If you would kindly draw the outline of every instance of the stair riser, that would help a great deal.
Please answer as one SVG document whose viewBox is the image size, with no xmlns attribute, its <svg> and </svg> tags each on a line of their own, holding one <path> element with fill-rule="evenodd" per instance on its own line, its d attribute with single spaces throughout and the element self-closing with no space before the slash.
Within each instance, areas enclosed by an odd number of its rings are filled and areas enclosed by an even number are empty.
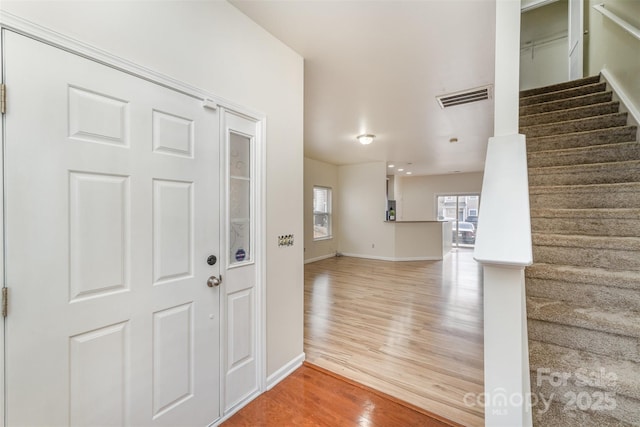
<svg viewBox="0 0 640 427">
<path fill-rule="evenodd" d="M 553 85 L 538 88 L 534 88 L 521 91 L 519 96 L 522 98 L 540 94 L 559 91 L 576 87 L 594 84 L 600 82 L 600 76 L 596 75 L 576 80 L 560 83 Z"/>
<path fill-rule="evenodd" d="M 533 279 L 582 283 L 597 286 L 605 284 L 609 286 L 626 289 L 632 289 L 636 291 L 640 291 L 640 272 L 616 272 L 611 270 L 585 269 L 574 268 L 568 269 L 562 267 L 558 268 L 552 265 L 538 264 L 525 268 L 525 276 L 527 280 Z"/>
<path fill-rule="evenodd" d="M 542 94 L 520 99 L 519 106 L 525 106 L 563 99 L 576 97 L 599 92 L 604 92 L 606 88 L 606 83 L 597 83 L 597 84 L 582 86 L 567 90 Z"/>
<path fill-rule="evenodd" d="M 608 144 L 622 143 L 635 141 L 637 129 L 633 126 L 626 126 L 619 128 L 611 128 L 582 133 L 565 134 L 556 136 L 536 138 L 527 138 L 527 150 L 530 152 L 587 147 Z"/>
<path fill-rule="evenodd" d="M 545 407 L 541 400 L 533 410 L 537 425 L 541 427 L 560 426 L 565 427 L 569 426 L 592 427 L 616 427 L 637 426 L 637 409 L 640 405 L 640 400 L 612 391 L 608 398 L 615 400 L 615 404 L 607 405 L 605 403 L 602 389 L 576 384 L 576 372 L 568 372 L 571 376 L 564 385 L 552 385 L 550 381 L 544 380 L 538 385 L 538 376 L 537 367 L 531 367 L 531 389 L 534 394 L 541 395 L 547 400 L 552 397 L 554 402 L 558 403 L 557 412 L 550 411 L 543 414 Z M 586 408 L 600 408 L 596 411 L 577 408 L 576 398 L 581 395 L 581 405 Z M 573 406 L 568 405 L 573 401 Z M 603 408 L 614 408 L 609 410 Z M 556 372 L 551 368 L 551 372 Z"/>
<path fill-rule="evenodd" d="M 575 150 L 568 152 L 533 152 L 528 154 L 528 164 L 529 168 L 556 166 L 563 166 L 583 164 L 606 163 L 619 161 L 636 160 L 640 160 L 640 144 L 636 143 L 624 143 L 622 144 L 612 144 L 604 146 L 598 146 Z"/>
<path fill-rule="evenodd" d="M 550 208 L 563 209 L 573 209 L 606 208 L 614 207 L 621 208 L 640 208 L 640 191 L 618 191 L 604 187 L 597 187 L 591 190 L 585 190 L 577 191 L 568 186 L 567 189 L 536 193 L 530 188 L 530 207 L 536 209 Z"/>
<path fill-rule="evenodd" d="M 529 296 L 553 299 L 559 300 L 586 306 L 596 306 L 604 309 L 625 310 L 631 310 L 640 311 L 640 298 L 638 298 L 638 290 L 634 289 L 611 287 L 606 283 L 598 284 L 599 285 L 556 280 L 548 280 L 531 278 L 527 278 L 526 285 L 527 295 Z M 638 360 L 640 363 L 640 347 L 636 348 Z M 635 339 L 636 346 L 640 345 L 640 340 Z"/>
<path fill-rule="evenodd" d="M 632 270 L 640 268 L 640 251 L 605 250 L 598 248 L 582 248 L 547 246 L 539 246 L 534 243 L 533 248 L 533 256 L 534 262 L 540 262 L 554 264 L 615 269 L 622 270 Z"/>
<path fill-rule="evenodd" d="M 619 103 L 615 102 L 598 104 L 569 110 L 546 113 L 536 115 L 522 116 L 521 115 L 519 123 L 520 127 L 526 127 L 530 126 L 555 123 L 563 121 L 575 120 L 602 115 L 618 113 L 619 109 Z"/>
<path fill-rule="evenodd" d="M 613 336 L 607 333 L 541 321 L 534 319 L 528 319 L 528 333 L 529 339 L 561 346 L 623 360 L 629 360 L 637 363 L 640 362 L 639 341 L 635 338 L 618 335 Z"/>
<path fill-rule="evenodd" d="M 632 399 L 640 399 L 640 364 L 627 360 L 617 360 L 613 358 L 534 340 L 531 340 L 529 348 L 530 364 L 529 371 L 538 373 L 538 378 L 531 383 L 539 389 L 568 387 L 578 387 L 586 391 L 593 389 L 609 392 Z M 556 380 L 564 379 L 558 383 L 549 376 L 552 372 L 567 373 L 561 377 L 555 376 Z M 609 338 L 616 339 L 616 335 Z"/>
<path fill-rule="evenodd" d="M 627 117 L 626 113 L 620 113 L 613 115 L 606 115 L 571 121 L 567 121 L 523 128 L 519 132 L 525 134 L 528 138 L 532 138 L 581 132 L 607 128 L 625 126 L 627 123 Z"/>
<path fill-rule="evenodd" d="M 625 423 L 608 415 L 608 411 L 594 412 L 567 410 L 566 405 L 555 401 L 551 401 L 547 408 L 544 404 L 540 403 L 539 408 L 532 411 L 533 427 L 548 427 L 552 426 L 571 427 L 638 427 L 629 423 Z M 535 373 L 532 373 L 532 377 L 535 382 Z M 537 390 L 533 390 L 534 395 Z"/>
<path fill-rule="evenodd" d="M 580 97 L 565 99 L 557 101 L 526 106 L 520 106 L 519 113 L 521 117 L 531 115 L 569 109 L 611 101 L 613 97 L 611 92 L 601 92 Z"/>
<path fill-rule="evenodd" d="M 606 236 L 629 237 L 640 236 L 640 220 L 623 219 L 577 218 L 559 218 L 531 217 L 531 228 L 534 233 L 595 236 Z"/>
<path fill-rule="evenodd" d="M 636 182 L 640 181 L 640 166 L 636 165 L 630 166 L 623 164 L 610 164 L 607 169 L 600 167 L 593 167 L 575 168 L 569 167 L 567 173 L 548 173 L 542 174 L 531 171 L 529 177 L 529 185 L 534 186 L 567 185 L 601 184 L 605 184 L 631 182 Z"/>
</svg>

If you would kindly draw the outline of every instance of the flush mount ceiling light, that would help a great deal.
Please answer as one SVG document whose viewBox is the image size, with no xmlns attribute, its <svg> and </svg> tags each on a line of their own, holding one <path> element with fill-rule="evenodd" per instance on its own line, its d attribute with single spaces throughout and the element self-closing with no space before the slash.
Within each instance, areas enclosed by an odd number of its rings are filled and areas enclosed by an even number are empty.
<svg viewBox="0 0 640 427">
<path fill-rule="evenodd" d="M 371 134 L 362 134 L 356 137 L 361 144 L 366 145 L 367 145 L 373 142 L 373 140 L 375 137 L 375 135 Z"/>
</svg>

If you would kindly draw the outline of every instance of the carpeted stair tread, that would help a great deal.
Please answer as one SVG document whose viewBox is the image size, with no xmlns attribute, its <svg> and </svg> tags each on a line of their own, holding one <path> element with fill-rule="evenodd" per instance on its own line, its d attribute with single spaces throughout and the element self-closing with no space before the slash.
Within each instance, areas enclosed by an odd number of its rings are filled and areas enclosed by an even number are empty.
<svg viewBox="0 0 640 427">
<path fill-rule="evenodd" d="M 596 75 L 583 78 L 547 86 L 529 89 L 520 91 L 520 97 L 527 97 L 544 93 L 554 92 L 571 88 L 581 86 L 598 83 L 600 80 L 600 75 Z"/>
<path fill-rule="evenodd" d="M 529 184 L 532 186 L 545 185 L 567 185 L 590 184 L 612 183 L 629 182 L 640 182 L 640 160 L 631 160 L 627 161 L 606 163 L 597 163 L 574 165 L 541 167 L 539 168 L 529 168 Z"/>
<path fill-rule="evenodd" d="M 578 119 L 546 124 L 536 125 L 520 128 L 520 133 L 525 134 L 528 138 L 532 138 L 548 136 L 554 136 L 572 133 L 623 126 L 627 125 L 627 113 L 615 113 Z"/>
<path fill-rule="evenodd" d="M 604 92 L 606 88 L 606 83 L 602 82 L 595 83 L 547 93 L 525 97 L 520 97 L 519 104 L 521 106 L 525 106 L 563 99 L 576 97 L 597 92 Z"/>
<path fill-rule="evenodd" d="M 527 309 L 528 317 L 532 319 L 587 329 L 597 331 L 640 338 L 640 329 L 638 325 L 640 321 L 640 313 L 636 311 L 627 311 L 615 309 L 607 310 L 597 307 L 586 307 L 552 299 L 535 297 L 527 297 Z"/>
<path fill-rule="evenodd" d="M 553 344 L 561 346 L 627 361 L 640 362 L 640 349 L 638 345 L 638 338 L 622 335 L 614 335 L 614 340 L 609 333 L 587 329 L 580 327 L 560 324 L 529 318 L 527 322 L 528 335 L 530 340 Z M 582 299 L 564 300 L 578 305 L 582 304 Z M 539 296 L 531 294 L 527 289 L 527 296 Z M 629 310 L 623 306 L 622 310 Z"/>
<path fill-rule="evenodd" d="M 637 132 L 636 126 L 619 126 L 602 129 L 598 129 L 564 134 L 530 138 L 527 137 L 526 142 L 528 152 L 532 152 L 593 146 L 600 145 L 635 141 Z"/>
<path fill-rule="evenodd" d="M 596 104 L 592 104 L 564 110 L 521 116 L 519 122 L 520 127 L 526 127 L 530 126 L 554 123 L 585 118 L 606 114 L 611 114 L 619 112 L 619 102 L 614 101 Z"/>
<path fill-rule="evenodd" d="M 528 278 L 526 285 L 526 292 L 528 296 L 545 298 L 568 302 L 586 306 L 590 305 L 608 309 L 640 311 L 640 300 L 638 297 L 638 290 L 631 288 L 620 288 L 609 286 L 605 283 L 595 284 L 578 283 L 562 280 L 552 280 L 533 278 Z M 633 347 L 635 360 L 640 361 L 640 348 L 636 342 Z M 613 340 L 607 344 L 614 345 Z"/>
<path fill-rule="evenodd" d="M 638 423 L 625 422 L 607 415 L 608 411 L 585 411 L 571 408 L 567 408 L 568 401 L 563 403 L 554 400 L 546 404 L 538 399 L 537 404 L 532 410 L 533 426 L 556 427 L 638 427 Z M 532 383 L 535 383 L 535 373 L 531 373 Z M 562 420 L 560 425 L 557 420 Z M 622 405 L 618 403 L 617 408 Z M 568 397 L 563 398 L 568 399 Z"/>
<path fill-rule="evenodd" d="M 541 209 L 531 209 L 531 228 L 533 233 L 548 234 L 567 234 L 601 236 L 640 236 L 640 209 L 562 209 L 545 208 Z"/>
<path fill-rule="evenodd" d="M 596 184 L 580 185 L 567 185 L 533 186 L 529 188 L 530 202 L 530 207 L 535 209 L 540 208 L 565 208 L 570 209 L 603 208 L 614 206 L 618 208 L 640 208 L 640 183 L 634 182 L 632 183 Z"/>
<path fill-rule="evenodd" d="M 589 105 L 612 101 L 613 95 L 611 91 L 605 92 L 598 92 L 571 98 L 562 99 L 543 103 L 524 106 L 520 106 L 519 111 L 520 116 L 522 117 L 530 115 L 563 110 Z"/>
<path fill-rule="evenodd" d="M 598 219 L 634 219 L 640 221 L 640 209 L 622 209 L 618 208 L 600 209 L 557 209 L 550 208 L 546 209 L 531 209 L 531 217 L 558 218 L 571 218 L 580 221 L 593 218 Z"/>
<path fill-rule="evenodd" d="M 578 164 L 603 163 L 630 160 L 640 160 L 640 144 L 636 142 L 619 143 L 571 148 L 556 150 L 552 150 L 532 152 L 528 153 L 528 164 L 530 168 L 550 166 L 562 166 Z"/>
<path fill-rule="evenodd" d="M 532 233 L 533 255 L 534 262 L 580 266 L 593 266 L 597 267 L 624 270 L 640 269 L 640 237 L 587 236 L 552 234 L 544 234 Z"/>
<path fill-rule="evenodd" d="M 573 248 L 590 248 L 618 250 L 640 251 L 640 237 L 622 237 L 600 236 L 584 236 L 566 235 L 550 234 L 532 233 L 532 240 L 534 245 L 547 246 L 559 246 Z"/>
<path fill-rule="evenodd" d="M 635 362 L 625 360 L 621 361 L 602 355 L 595 355 L 587 352 L 553 344 L 536 341 L 530 343 L 534 350 L 530 359 L 530 370 L 538 375 L 538 369 L 544 369 L 539 374 L 541 378 L 547 373 L 554 372 L 572 374 L 566 375 L 568 383 L 581 387 L 586 386 L 600 390 L 607 391 L 623 396 L 627 396 L 636 399 L 640 399 L 640 365 Z"/>
<path fill-rule="evenodd" d="M 616 270 L 593 267 L 578 267 L 574 266 L 544 263 L 536 263 L 525 269 L 525 277 L 549 280 L 563 281 L 581 284 L 600 285 L 604 285 L 640 291 L 640 271 Z"/>
</svg>

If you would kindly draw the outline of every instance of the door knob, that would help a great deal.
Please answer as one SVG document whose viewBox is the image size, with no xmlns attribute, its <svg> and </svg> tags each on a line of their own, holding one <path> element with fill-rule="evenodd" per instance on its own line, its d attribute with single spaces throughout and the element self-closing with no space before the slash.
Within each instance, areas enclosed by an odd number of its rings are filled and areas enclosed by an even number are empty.
<svg viewBox="0 0 640 427">
<path fill-rule="evenodd" d="M 220 285 L 222 281 L 222 276 L 219 277 L 219 278 L 215 276 L 211 276 L 208 280 L 207 282 L 207 286 L 213 288 L 211 287 L 216 287 Z"/>
</svg>

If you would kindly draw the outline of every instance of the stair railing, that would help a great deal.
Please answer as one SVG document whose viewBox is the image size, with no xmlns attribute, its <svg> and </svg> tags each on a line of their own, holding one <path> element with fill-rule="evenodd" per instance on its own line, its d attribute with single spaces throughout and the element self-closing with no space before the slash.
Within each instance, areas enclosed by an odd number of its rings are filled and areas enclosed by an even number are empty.
<svg viewBox="0 0 640 427">
<path fill-rule="evenodd" d="M 634 37 L 640 41 L 640 29 L 635 26 L 613 12 L 605 8 L 604 2 L 600 4 L 592 6 L 593 8 L 612 21 L 622 28 Z"/>
</svg>

